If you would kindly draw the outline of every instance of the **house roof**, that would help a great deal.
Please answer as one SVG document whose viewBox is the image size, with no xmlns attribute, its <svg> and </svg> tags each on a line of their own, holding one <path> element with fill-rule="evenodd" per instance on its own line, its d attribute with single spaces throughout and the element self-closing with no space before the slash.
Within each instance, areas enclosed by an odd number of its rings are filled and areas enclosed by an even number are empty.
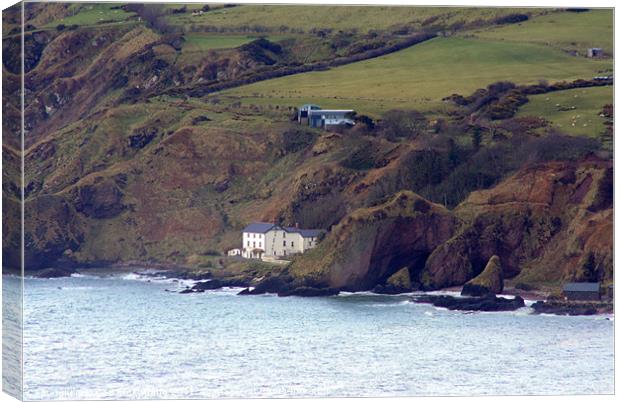
<svg viewBox="0 0 620 402">
<path fill-rule="evenodd" d="M 244 228 L 242 232 L 259 233 L 265 233 L 267 232 L 275 226 L 277 226 L 273 223 L 256 222 L 252 223 L 251 223 Z"/>
<path fill-rule="evenodd" d="M 319 106 L 315 104 L 305 104 L 300 107 L 300 110 L 319 110 L 321 109 L 320 106 Z"/>
<path fill-rule="evenodd" d="M 317 115 L 329 113 L 351 113 L 355 111 L 351 109 L 321 109 L 317 110 L 310 110 L 311 115 Z"/>
<path fill-rule="evenodd" d="M 302 237 L 317 237 L 324 230 L 316 229 L 301 229 L 293 227 L 285 227 L 287 228 L 283 228 L 288 232 L 293 233 L 297 233 L 301 234 Z"/>
<path fill-rule="evenodd" d="M 281 229 L 287 232 L 292 233 L 299 233 L 303 237 L 317 237 L 324 230 L 316 229 L 301 229 L 294 227 L 281 227 L 273 223 L 258 222 L 254 222 L 247 225 L 243 230 L 243 232 L 256 233 L 265 233 L 273 229 Z"/>
<path fill-rule="evenodd" d="M 572 282 L 564 284 L 563 289 L 564 291 L 575 292 L 599 292 L 600 288 L 600 284 L 597 282 Z"/>
</svg>

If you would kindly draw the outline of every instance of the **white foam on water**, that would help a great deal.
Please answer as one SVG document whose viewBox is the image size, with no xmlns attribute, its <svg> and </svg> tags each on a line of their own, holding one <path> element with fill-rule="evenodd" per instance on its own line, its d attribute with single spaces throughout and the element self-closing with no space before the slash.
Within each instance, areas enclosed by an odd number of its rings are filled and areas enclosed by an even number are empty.
<svg viewBox="0 0 620 402">
<path fill-rule="evenodd" d="M 120 275 L 119 278 L 125 280 L 144 280 L 146 277 L 143 275 L 137 273 L 131 272 L 133 273 L 123 274 L 125 275 Z"/>
</svg>

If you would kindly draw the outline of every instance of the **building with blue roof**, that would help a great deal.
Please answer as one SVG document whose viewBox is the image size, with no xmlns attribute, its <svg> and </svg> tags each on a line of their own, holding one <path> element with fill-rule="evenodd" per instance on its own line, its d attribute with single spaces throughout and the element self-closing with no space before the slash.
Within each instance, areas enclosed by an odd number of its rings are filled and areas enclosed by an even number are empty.
<svg viewBox="0 0 620 402">
<path fill-rule="evenodd" d="M 320 106 L 312 104 L 304 104 L 298 110 L 298 122 L 303 125 L 307 125 L 314 128 L 321 128 L 326 130 L 340 126 L 353 126 L 355 123 L 353 118 L 355 111 L 351 109 L 322 109 Z"/>
<path fill-rule="evenodd" d="M 242 235 L 242 244 L 241 255 L 245 258 L 252 258 L 261 259 L 266 257 L 271 258 L 279 258 L 291 255 L 302 253 L 317 246 L 319 236 L 325 231 L 318 229 L 302 229 L 298 227 L 287 227 L 278 225 L 273 223 L 259 222 L 249 223 L 243 230 Z"/>
</svg>

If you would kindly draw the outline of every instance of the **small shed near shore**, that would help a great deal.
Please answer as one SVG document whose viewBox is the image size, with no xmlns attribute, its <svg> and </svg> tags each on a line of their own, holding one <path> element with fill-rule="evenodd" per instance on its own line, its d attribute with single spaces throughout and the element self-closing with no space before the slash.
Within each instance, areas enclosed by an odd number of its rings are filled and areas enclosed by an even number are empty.
<svg viewBox="0 0 620 402">
<path fill-rule="evenodd" d="M 567 300 L 583 300 L 596 301 L 600 300 L 600 283 L 596 282 L 572 282 L 564 284 L 563 289 L 563 294 Z"/>
</svg>

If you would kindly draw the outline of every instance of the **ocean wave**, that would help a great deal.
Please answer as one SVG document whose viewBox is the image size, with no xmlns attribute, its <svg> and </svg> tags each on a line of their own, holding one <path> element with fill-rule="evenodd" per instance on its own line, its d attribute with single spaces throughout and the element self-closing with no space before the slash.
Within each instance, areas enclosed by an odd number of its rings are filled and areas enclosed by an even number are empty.
<svg viewBox="0 0 620 402">
<path fill-rule="evenodd" d="M 401 301 L 396 302 L 380 303 L 373 303 L 367 304 L 367 306 L 372 307 L 381 307 L 379 308 L 386 307 L 397 307 L 414 303 L 410 300 L 403 300 Z"/>
<path fill-rule="evenodd" d="M 70 277 L 75 278 L 82 278 L 97 279 L 101 279 L 102 277 L 103 276 L 89 274 L 77 273 L 72 273 L 70 276 Z"/>
<path fill-rule="evenodd" d="M 145 280 L 148 278 L 146 276 L 138 273 L 132 272 L 133 273 L 124 274 L 119 276 L 120 279 L 125 280 L 135 280 L 140 281 Z"/>
</svg>

